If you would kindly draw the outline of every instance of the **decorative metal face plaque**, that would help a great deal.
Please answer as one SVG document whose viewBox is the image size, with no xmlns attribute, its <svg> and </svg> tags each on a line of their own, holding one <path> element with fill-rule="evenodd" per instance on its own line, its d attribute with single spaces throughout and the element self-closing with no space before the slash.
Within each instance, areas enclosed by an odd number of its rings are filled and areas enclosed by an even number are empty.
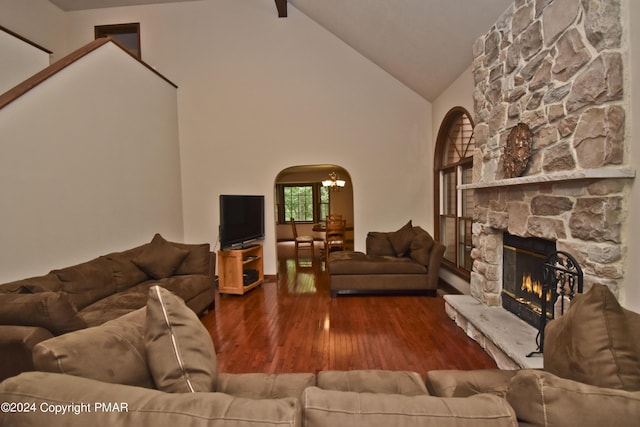
<svg viewBox="0 0 640 427">
<path fill-rule="evenodd" d="M 518 123 L 511 131 L 508 136 L 504 151 L 504 158 L 503 162 L 504 166 L 505 178 L 512 178 L 519 177 L 524 171 L 528 163 L 531 151 L 533 136 L 529 126 L 523 123 Z"/>
</svg>

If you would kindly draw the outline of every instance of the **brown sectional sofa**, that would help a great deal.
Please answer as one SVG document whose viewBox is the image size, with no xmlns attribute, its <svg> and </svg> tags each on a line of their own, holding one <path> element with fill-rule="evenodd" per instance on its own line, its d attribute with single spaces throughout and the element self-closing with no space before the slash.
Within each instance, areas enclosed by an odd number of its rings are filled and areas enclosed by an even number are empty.
<svg viewBox="0 0 640 427">
<path fill-rule="evenodd" d="M 215 296 L 213 257 L 209 249 L 209 244 L 185 244 L 168 242 L 157 233 L 151 242 L 125 251 L 111 253 L 74 266 L 54 270 L 43 276 L 30 278 L 0 285 L 0 380 L 34 368 L 32 361 L 32 351 L 39 342 L 77 330 L 99 325 L 145 306 L 149 288 L 156 283 L 182 297 L 193 311 L 200 314 L 212 306 Z"/>
<path fill-rule="evenodd" d="M 101 325 L 46 340 L 36 346 L 34 359 L 37 368 L 47 372 L 26 372 L 0 383 L 0 402 L 21 402 L 20 410 L 0 412 L 0 426 L 20 427 L 33 425 L 62 426 L 91 425 L 95 427 L 144 425 L 165 426 L 300 426 L 319 427 L 399 425 L 409 419 L 414 425 L 463 426 L 515 426 L 515 412 L 502 398 L 488 394 L 462 399 L 429 396 L 422 377 L 415 372 L 397 372 L 377 370 L 271 374 L 258 373 L 234 374 L 218 372 L 214 347 L 208 332 L 197 317 L 179 298 L 162 288 L 152 287 L 146 307 Z M 108 411 L 104 403 L 112 403 Z"/>
<path fill-rule="evenodd" d="M 433 239 L 429 233 L 410 222 L 395 232 L 369 232 L 366 239 L 366 253 L 349 251 L 332 252 L 329 256 L 328 266 L 332 296 L 360 294 L 424 294 L 435 295 L 437 290 L 439 270 L 446 247 Z"/>
<path fill-rule="evenodd" d="M 596 285 L 591 292 L 575 299 L 567 315 L 548 323 L 545 344 L 545 370 L 428 371 L 426 384 L 418 373 L 371 370 L 337 371 L 284 374 L 230 374 L 218 372 L 215 351 L 207 330 L 179 298 L 160 288 L 151 288 L 147 307 L 96 327 L 74 332 L 47 340 L 36 346 L 36 367 L 53 372 L 28 372 L 0 383 L 0 402 L 16 402 L 0 415 L 0 426 L 119 426 L 142 425 L 172 426 L 282 426 L 335 427 L 408 425 L 425 426 L 569 426 L 636 426 L 640 417 L 640 367 L 638 347 L 640 330 L 640 315 L 623 310 L 606 287 Z M 113 360 L 123 361 L 114 366 Z"/>
</svg>

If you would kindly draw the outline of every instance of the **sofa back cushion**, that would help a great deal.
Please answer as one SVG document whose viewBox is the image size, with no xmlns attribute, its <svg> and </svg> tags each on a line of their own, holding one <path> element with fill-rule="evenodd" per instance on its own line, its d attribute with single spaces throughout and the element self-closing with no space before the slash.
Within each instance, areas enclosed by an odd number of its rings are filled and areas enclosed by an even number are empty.
<svg viewBox="0 0 640 427">
<path fill-rule="evenodd" d="M 177 275 L 211 275 L 211 259 L 210 246 L 208 243 L 200 244 L 185 244 L 173 242 L 168 242 L 171 244 L 181 249 L 187 250 L 188 254 L 184 260 L 179 264 L 174 274 Z"/>
<path fill-rule="evenodd" d="M 193 311 L 187 307 L 184 301 L 169 291 L 156 285 L 150 288 L 147 309 L 146 327 L 144 336 L 146 345 L 149 366 L 158 389 L 169 392 L 178 393 L 208 392 L 215 390 L 217 378 L 217 364 L 214 346 L 211 338 L 207 330 Z"/>
<path fill-rule="evenodd" d="M 117 384 L 107 384 L 84 378 L 41 372 L 27 372 L 17 377 L 11 378 L 0 384 L 0 401 L 32 403 L 38 410 L 2 415 L 6 417 L 6 424 L 13 427 L 42 426 L 54 427 L 59 426 L 125 427 L 138 426 L 171 427 L 252 427 L 301 426 L 301 410 L 299 400 L 294 398 L 272 399 L 247 399 L 219 393 L 174 394 Z M 54 404 L 71 411 L 63 415 L 40 410 L 44 408 L 54 409 Z M 81 407 L 82 402 L 90 407 Z"/>
<path fill-rule="evenodd" d="M 78 316 L 77 310 L 66 293 L 62 292 L 41 292 L 33 294 L 28 293 L 16 294 L 0 293 L 0 325 L 36 326 L 44 328 L 56 335 L 63 334 L 87 327 L 86 323 Z"/>
<path fill-rule="evenodd" d="M 370 370 L 361 370 L 339 371 L 335 370 L 327 371 L 320 371 L 317 375 L 317 387 L 327 390 L 332 390 L 375 393 L 400 394 L 408 396 L 423 395 L 429 395 L 424 382 L 418 373 L 410 371 Z"/>
<path fill-rule="evenodd" d="M 605 426 L 628 427 L 637 426 L 640 415 L 640 392 L 633 392 L 603 388 L 561 378 L 547 372 L 536 370 L 522 370 L 517 373 L 510 382 L 507 400 L 517 414 L 519 419 L 528 425 L 543 426 L 563 426 L 598 427 Z"/>
<path fill-rule="evenodd" d="M 22 293 L 53 292 L 62 291 L 62 284 L 56 275 L 50 272 L 49 274 L 20 280 L 0 285 L 0 293 Z"/>
<path fill-rule="evenodd" d="M 308 387 L 316 385 L 316 375 L 311 373 L 280 373 L 276 374 L 258 373 L 242 373 L 238 374 L 228 373 L 218 373 L 216 388 L 216 392 L 229 394 L 238 397 L 244 397 L 254 399 L 269 399 L 291 397 L 300 399 L 304 390 Z"/>
<path fill-rule="evenodd" d="M 104 258 L 108 260 L 111 266 L 114 283 L 117 292 L 130 288 L 149 279 L 148 275 L 132 262 L 133 259 L 142 253 L 148 244 L 146 244 L 121 252 L 115 252 L 105 255 Z"/>
<path fill-rule="evenodd" d="M 44 341 L 35 346 L 32 359 L 37 370 L 61 373 L 99 380 L 99 381 L 153 388 L 154 384 L 148 368 L 144 338 L 146 310 L 143 308 L 98 326 L 77 331 Z"/>
<path fill-rule="evenodd" d="M 79 310 L 98 300 L 116 292 L 110 262 L 103 257 L 99 257 L 90 261 L 69 267 L 52 271 L 58 278 L 62 284 L 62 290 L 68 294 L 70 299 Z"/>
<path fill-rule="evenodd" d="M 303 394 L 303 406 L 304 426 L 311 427 L 357 426 L 381 427 L 405 425 L 445 427 L 449 426 L 462 427 L 466 426 L 483 427 L 517 426 L 517 420 L 514 411 L 504 399 L 488 394 L 481 394 L 466 398 L 443 398 L 431 396 L 406 396 L 398 394 L 365 393 L 325 390 L 315 387 L 308 387 Z"/>
<path fill-rule="evenodd" d="M 576 297 L 565 315 L 549 323 L 545 330 L 544 369 L 560 377 L 601 387 L 634 391 L 640 389 L 640 361 L 638 351 L 638 345 L 632 338 L 627 315 L 609 289 L 603 285 L 594 285 L 590 291 Z"/>
</svg>

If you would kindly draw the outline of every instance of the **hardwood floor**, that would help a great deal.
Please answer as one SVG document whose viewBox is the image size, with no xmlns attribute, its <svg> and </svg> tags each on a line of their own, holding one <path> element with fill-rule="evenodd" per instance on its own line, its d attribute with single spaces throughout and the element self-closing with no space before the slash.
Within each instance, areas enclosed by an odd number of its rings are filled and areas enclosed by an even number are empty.
<svg viewBox="0 0 640 427">
<path fill-rule="evenodd" d="M 413 370 L 424 376 L 428 370 L 496 368 L 495 362 L 445 314 L 443 297 L 379 296 L 351 296 L 331 298 L 328 277 L 321 260 L 301 257 L 298 263 L 291 256 L 291 250 L 285 246 L 280 253 L 278 281 L 270 281 L 242 296 L 216 295 L 216 309 L 201 318 L 211 335 L 217 351 L 218 368 L 222 372 L 236 373 L 249 372 L 279 373 L 290 372 L 316 372 L 320 370 L 376 369 Z"/>
</svg>

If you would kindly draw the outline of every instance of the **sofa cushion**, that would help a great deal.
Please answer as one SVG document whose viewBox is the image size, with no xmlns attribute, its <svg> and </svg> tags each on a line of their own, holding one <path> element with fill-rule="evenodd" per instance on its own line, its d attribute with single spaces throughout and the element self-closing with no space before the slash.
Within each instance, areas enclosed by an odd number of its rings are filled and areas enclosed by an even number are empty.
<svg viewBox="0 0 640 427">
<path fill-rule="evenodd" d="M 414 235 L 411 241 L 409 252 L 410 257 L 417 262 L 428 267 L 431 249 L 434 245 L 434 240 L 430 234 L 419 226 L 415 226 L 414 229 Z"/>
<path fill-rule="evenodd" d="M 482 394 L 466 398 L 443 398 L 431 396 L 406 396 L 397 394 L 361 393 L 327 390 L 309 386 L 303 393 L 303 412 L 305 419 L 305 426 L 310 427 L 360 426 L 381 427 L 406 425 L 419 426 L 458 427 L 471 426 L 476 427 L 489 426 L 493 427 L 506 426 L 513 427 L 517 425 L 515 413 L 505 400 L 493 395 Z"/>
<path fill-rule="evenodd" d="M 116 290 L 118 292 L 136 285 L 147 280 L 150 277 L 136 265 L 132 260 L 143 252 L 147 245 L 143 245 L 138 247 L 121 252 L 116 252 L 105 255 L 104 258 L 109 261 L 112 269 L 112 273 Z"/>
<path fill-rule="evenodd" d="M 215 351 L 210 335 L 193 311 L 185 305 L 183 300 L 157 285 L 150 288 L 147 309 L 145 337 L 149 366 L 157 387 L 161 390 L 169 392 L 203 392 L 215 390 L 217 375 L 217 367 Z"/>
<path fill-rule="evenodd" d="M 43 327 L 56 335 L 62 334 L 87 327 L 86 323 L 78 316 L 78 312 L 65 292 L 40 292 L 35 294 L 0 294 L 0 324 L 8 325 L 31 326 Z"/>
<path fill-rule="evenodd" d="M 334 371 L 320 371 L 317 376 L 317 387 L 327 390 L 332 390 L 375 393 L 400 394 L 407 396 L 428 395 L 424 382 L 418 373 L 409 371 L 369 370 L 362 370 L 340 371 L 332 370 Z"/>
<path fill-rule="evenodd" d="M 62 284 L 62 290 L 69 294 L 70 299 L 79 310 L 92 303 L 106 296 L 116 292 L 115 285 L 112 274 L 111 266 L 108 260 L 101 257 L 73 266 L 52 271 L 58 278 Z"/>
<path fill-rule="evenodd" d="M 446 397 L 465 397 L 477 394 L 488 393 L 496 395 L 500 397 L 505 397 L 509 388 L 510 381 L 517 372 L 516 370 L 491 369 L 481 369 L 477 370 L 435 370 L 427 372 L 426 384 L 430 394 L 435 396 Z"/>
<path fill-rule="evenodd" d="M 376 256 L 367 255 L 361 252 L 340 251 L 329 254 L 329 270 L 331 275 L 351 275 L 374 274 L 427 274 L 427 268 L 423 265 L 413 261 L 409 258 L 402 257 Z"/>
<path fill-rule="evenodd" d="M 386 232 L 368 232 L 366 239 L 366 252 L 368 255 L 383 256 L 395 256 L 395 252 L 389 238 L 390 233 Z"/>
<path fill-rule="evenodd" d="M 410 221 L 398 230 L 389 234 L 389 239 L 394 250 L 396 256 L 401 257 L 407 255 L 414 235 L 413 228 L 411 219 Z"/>
<path fill-rule="evenodd" d="M 50 331 L 40 327 L 23 326 L 3 325 L 0 324 L 1 349 L 0 366 L 0 382 L 7 378 L 17 375 L 22 372 L 34 370 L 32 356 L 33 348 L 40 342 L 53 337 Z"/>
<path fill-rule="evenodd" d="M 292 397 L 300 399 L 305 388 L 316 385 L 316 375 L 309 373 L 283 373 L 277 374 L 255 373 L 243 373 L 239 374 L 227 373 L 218 373 L 216 389 L 217 392 L 229 394 L 238 397 L 257 399 Z"/>
<path fill-rule="evenodd" d="M 106 297 L 86 307 L 79 312 L 79 316 L 90 326 L 98 326 L 108 321 L 116 319 L 123 315 L 147 306 L 148 290 L 156 282 L 152 281 L 147 281 Z"/>
<path fill-rule="evenodd" d="M 256 400 L 236 397 L 220 393 L 174 394 L 117 384 L 107 384 L 84 378 L 41 372 L 28 372 L 7 380 L 0 385 L 0 401 L 34 403 L 35 411 L 10 414 L 5 424 L 15 427 L 37 426 L 60 427 L 78 426 L 109 427 L 153 426 L 158 427 L 268 427 L 301 426 L 301 403 L 294 398 Z M 54 405 L 71 411 L 64 414 L 53 414 L 40 408 L 56 409 Z"/>
<path fill-rule="evenodd" d="M 173 275 L 178 267 L 187 256 L 189 251 L 175 246 L 166 241 L 160 234 L 156 234 L 149 245 L 141 253 L 131 261 L 149 276 L 155 279 L 159 279 L 169 277 Z"/>
<path fill-rule="evenodd" d="M 210 246 L 208 243 L 200 244 L 187 244 L 172 242 L 169 243 L 181 249 L 187 250 L 188 254 L 183 261 L 179 265 L 174 274 L 179 275 L 210 275 L 210 269 L 211 259 Z"/>
<path fill-rule="evenodd" d="M 49 292 L 56 292 L 62 290 L 62 284 L 56 275 L 52 273 L 46 275 L 24 279 L 0 285 L 0 293 L 26 293 Z"/>
<path fill-rule="evenodd" d="M 53 338 L 42 342 L 35 346 L 32 359 L 37 370 L 61 373 L 99 380 L 105 382 L 131 385 L 145 387 L 153 387 L 154 383 L 148 368 L 145 345 L 143 338 L 146 314 L 145 309 L 141 309 L 95 327 L 80 330 Z"/>
<path fill-rule="evenodd" d="M 180 276 L 175 276 L 159 280 L 156 283 L 160 286 L 170 291 L 182 299 L 187 302 L 208 289 L 213 287 L 210 276 L 198 275 L 184 275 Z"/>
<path fill-rule="evenodd" d="M 545 330 L 544 369 L 561 377 L 584 383 L 602 387 L 635 391 L 640 389 L 640 363 L 636 343 L 631 340 L 627 317 L 611 291 L 605 285 L 594 285 L 590 291 L 575 298 L 566 314 L 558 319 L 551 321 Z"/>
<path fill-rule="evenodd" d="M 518 419 L 532 425 L 541 426 L 562 426 L 571 425 L 585 427 L 597 427 L 606 426 L 627 427 L 637 426 L 640 418 L 640 392 L 632 392 L 598 387 L 560 378 L 550 373 L 537 370 L 522 370 L 515 375 L 510 383 L 507 399 L 516 412 Z"/>
</svg>

